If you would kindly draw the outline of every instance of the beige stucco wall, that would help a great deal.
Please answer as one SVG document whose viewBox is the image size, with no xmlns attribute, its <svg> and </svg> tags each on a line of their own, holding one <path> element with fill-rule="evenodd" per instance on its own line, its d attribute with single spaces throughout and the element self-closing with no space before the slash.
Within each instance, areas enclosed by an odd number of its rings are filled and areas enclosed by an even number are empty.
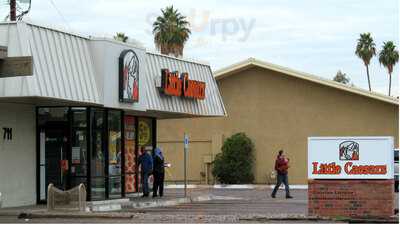
<svg viewBox="0 0 400 225">
<path fill-rule="evenodd" d="M 266 183 L 268 174 L 273 170 L 274 160 L 276 153 L 279 149 L 284 149 L 291 160 L 291 164 L 289 180 L 293 184 L 306 184 L 307 174 L 306 166 L 307 160 L 307 137 L 312 136 L 395 136 L 395 146 L 398 146 L 398 106 L 307 81 L 269 70 L 254 67 L 222 79 L 218 82 L 228 114 L 226 118 L 210 118 L 163 120 L 158 121 L 158 137 L 159 145 L 163 146 L 167 160 L 173 164 L 167 176 L 167 180 L 181 180 L 183 172 L 183 150 L 182 141 L 184 132 L 188 133 L 191 139 L 189 157 L 189 180 L 200 182 L 200 172 L 204 172 L 204 165 L 202 156 L 207 155 L 214 156 L 219 150 L 223 139 L 237 132 L 244 132 L 255 142 L 255 165 L 254 172 L 257 183 Z M 201 145 L 195 141 L 203 141 Z"/>
<path fill-rule="evenodd" d="M 27 205 L 31 205 L 36 203 L 36 166 L 35 115 L 35 108 L 31 105 L 4 103 L 0 103 L 0 190 L 2 203 L 1 207 L 9 207 Z M 12 140 L 3 140 L 3 127 L 12 128 Z"/>
</svg>

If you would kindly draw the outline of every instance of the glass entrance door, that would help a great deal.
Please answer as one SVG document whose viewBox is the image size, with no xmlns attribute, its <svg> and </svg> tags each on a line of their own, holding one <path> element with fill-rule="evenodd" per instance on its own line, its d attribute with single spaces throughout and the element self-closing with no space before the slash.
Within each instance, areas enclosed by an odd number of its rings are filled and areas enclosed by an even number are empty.
<svg viewBox="0 0 400 225">
<path fill-rule="evenodd" d="M 67 156 L 66 152 L 67 148 L 66 143 L 67 145 L 67 138 L 63 130 L 55 129 L 46 129 L 46 137 L 45 152 L 46 156 L 45 162 L 47 174 L 46 175 L 46 187 L 49 183 L 53 183 L 57 188 L 64 189 L 66 188 L 66 178 L 68 169 Z"/>
<path fill-rule="evenodd" d="M 68 181 L 67 177 L 68 175 L 68 162 L 67 158 L 68 148 L 68 143 L 66 130 L 61 128 L 56 128 L 46 127 L 48 128 L 43 128 L 40 135 L 43 146 L 41 150 L 40 160 L 41 162 L 40 167 L 41 175 L 41 179 L 40 183 L 41 189 L 40 200 L 47 200 L 47 186 L 51 183 L 56 187 L 63 190 L 67 189 Z"/>
<path fill-rule="evenodd" d="M 37 117 L 39 136 L 38 135 L 39 149 L 39 159 L 38 202 L 44 202 L 47 198 L 47 188 L 50 183 L 53 183 L 57 188 L 66 189 L 69 184 L 69 168 L 68 157 L 70 153 L 69 140 L 68 142 L 69 134 L 69 126 L 67 117 L 68 113 L 68 107 L 58 107 L 56 108 L 39 108 L 37 112 Z"/>
</svg>

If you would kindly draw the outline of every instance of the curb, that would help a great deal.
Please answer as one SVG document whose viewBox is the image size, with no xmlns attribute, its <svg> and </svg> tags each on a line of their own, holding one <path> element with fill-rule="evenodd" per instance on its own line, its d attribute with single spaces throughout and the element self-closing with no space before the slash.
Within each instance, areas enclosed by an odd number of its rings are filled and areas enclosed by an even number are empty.
<svg viewBox="0 0 400 225">
<path fill-rule="evenodd" d="M 91 218 L 128 219 L 133 218 L 137 215 L 142 213 L 139 212 L 109 212 L 109 209 L 105 212 L 100 211 L 78 212 L 70 212 L 72 211 L 64 212 L 58 212 L 54 211 L 50 212 L 44 210 L 35 212 L 10 213 L 11 216 L 17 216 L 21 219 L 42 218 Z M 141 209 L 157 207 L 164 207 L 177 205 L 187 203 L 206 201 L 212 200 L 214 198 L 210 195 L 202 195 L 204 196 L 199 196 L 182 198 L 169 200 L 156 200 L 156 202 L 123 202 L 121 206 L 122 209 Z M 6 215 L 2 214 L 0 215 Z"/>
<path fill-rule="evenodd" d="M 42 212 L 44 213 L 20 213 L 18 216 L 19 219 L 23 219 L 42 218 L 93 218 L 114 219 L 130 219 L 135 217 L 135 215 L 131 213 L 130 214 L 118 213 L 93 213 L 95 212 L 87 213 L 70 213 L 50 212 L 52 213 L 46 212 Z"/>
<path fill-rule="evenodd" d="M 138 202 L 132 201 L 125 203 L 121 204 L 122 209 L 143 209 L 148 208 L 161 207 L 172 206 L 180 204 L 188 203 L 192 202 L 192 199 L 189 197 L 185 197 L 187 198 L 179 198 L 168 200 L 159 200 L 144 202 Z"/>
<path fill-rule="evenodd" d="M 226 185 L 222 184 L 208 185 L 201 185 L 191 184 L 186 186 L 189 189 L 204 188 L 225 189 L 273 189 L 275 186 L 275 184 L 265 184 L 261 185 L 253 184 L 236 184 Z M 177 184 L 170 184 L 163 187 L 166 189 L 183 189 L 185 185 Z M 308 185 L 299 185 L 293 184 L 295 185 L 290 185 L 290 188 L 293 189 L 306 190 L 308 189 Z M 283 185 L 282 187 L 281 185 L 280 189 L 284 189 Z"/>
<path fill-rule="evenodd" d="M 271 221 L 327 221 L 325 222 L 333 221 L 347 223 L 389 223 L 398 224 L 399 220 L 395 218 L 345 218 L 339 219 L 330 217 L 318 216 L 297 215 L 293 215 L 287 214 L 289 215 L 285 215 L 263 216 L 240 217 L 239 216 L 239 221 L 245 221 L 249 222 L 254 221 L 262 222 Z"/>
<path fill-rule="evenodd" d="M 266 217 L 243 218 L 240 218 L 239 216 L 239 221 L 257 221 L 261 222 L 266 221 L 283 221 L 281 220 L 288 221 L 318 221 L 316 220 L 323 221 L 332 221 L 332 219 L 323 217 L 317 218 L 319 217 L 300 217 L 302 216 L 296 217 L 269 217 L 265 216 Z"/>
</svg>

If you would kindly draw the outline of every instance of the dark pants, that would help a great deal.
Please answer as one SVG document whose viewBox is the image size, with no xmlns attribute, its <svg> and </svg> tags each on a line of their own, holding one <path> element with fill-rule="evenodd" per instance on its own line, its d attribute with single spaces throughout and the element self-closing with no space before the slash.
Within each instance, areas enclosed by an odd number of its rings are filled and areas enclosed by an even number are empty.
<svg viewBox="0 0 400 225">
<path fill-rule="evenodd" d="M 143 172 L 141 173 L 142 187 L 143 195 L 146 196 L 150 195 L 149 194 L 149 187 L 148 183 L 149 173 L 145 173 Z"/>
<path fill-rule="evenodd" d="M 289 189 L 288 179 L 288 175 L 286 174 L 278 174 L 277 179 L 277 183 L 272 193 L 272 196 L 275 196 L 277 191 L 282 183 L 285 185 L 286 196 L 290 196 Z"/>
<path fill-rule="evenodd" d="M 163 196 L 164 178 L 164 172 L 154 172 L 153 176 L 154 180 L 153 185 L 153 196 L 157 196 L 157 191 L 159 194 L 159 196 Z"/>
</svg>

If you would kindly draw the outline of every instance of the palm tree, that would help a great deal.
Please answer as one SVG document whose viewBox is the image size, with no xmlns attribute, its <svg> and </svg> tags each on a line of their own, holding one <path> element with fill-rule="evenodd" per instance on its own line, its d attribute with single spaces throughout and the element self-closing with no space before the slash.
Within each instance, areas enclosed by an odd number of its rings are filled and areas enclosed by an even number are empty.
<svg viewBox="0 0 400 225">
<path fill-rule="evenodd" d="M 371 91 L 371 86 L 370 82 L 369 69 L 368 67 L 370 63 L 371 58 L 375 55 L 376 55 L 376 51 L 375 44 L 370 34 L 371 33 L 362 33 L 364 34 L 360 34 L 360 37 L 357 44 L 355 53 L 358 57 L 362 59 L 366 67 L 367 73 L 368 83 L 369 87 L 369 91 Z"/>
<path fill-rule="evenodd" d="M 399 61 L 399 54 L 398 50 L 395 49 L 396 47 L 392 41 L 388 41 L 383 43 L 383 48 L 379 54 L 379 60 L 380 64 L 385 66 L 388 70 L 389 76 L 389 97 L 391 94 L 391 73 L 392 75 L 394 65 Z"/>
<path fill-rule="evenodd" d="M 114 35 L 114 39 L 118 41 L 127 42 L 128 38 L 128 36 L 124 35 L 126 34 L 122 32 L 118 32 L 117 32 L 115 37 Z"/>
<path fill-rule="evenodd" d="M 161 54 L 172 55 L 178 57 L 183 55 L 183 49 L 185 44 L 189 38 L 191 32 L 189 28 L 190 25 L 185 16 L 183 16 L 176 10 L 172 6 L 161 9 L 162 15 L 157 17 L 156 21 L 153 23 L 153 27 L 154 41 L 157 49 L 160 50 Z"/>
</svg>

